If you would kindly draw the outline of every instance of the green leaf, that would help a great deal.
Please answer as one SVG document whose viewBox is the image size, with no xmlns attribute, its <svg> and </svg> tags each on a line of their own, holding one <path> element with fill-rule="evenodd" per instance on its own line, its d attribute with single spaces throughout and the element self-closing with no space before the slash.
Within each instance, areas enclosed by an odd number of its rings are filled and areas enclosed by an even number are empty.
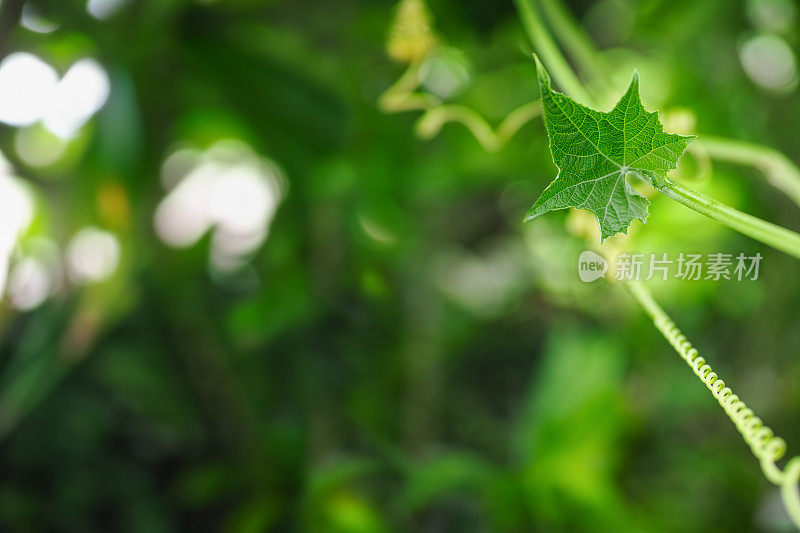
<svg viewBox="0 0 800 533">
<path fill-rule="evenodd" d="M 639 95 L 639 77 L 635 72 L 627 92 L 610 112 L 602 113 L 579 104 L 567 96 L 552 90 L 549 75 L 535 56 L 545 121 L 551 152 L 559 173 L 527 213 L 526 222 L 550 211 L 572 207 L 591 211 L 598 221 L 603 239 L 620 232 L 625 233 L 633 220 L 637 218 L 645 222 L 648 214 L 649 201 L 633 189 L 628 181 L 628 177 L 638 177 L 658 189 L 666 185 L 666 173 L 677 166 L 677 160 L 694 137 L 664 133 L 656 112 L 646 112 Z"/>
</svg>

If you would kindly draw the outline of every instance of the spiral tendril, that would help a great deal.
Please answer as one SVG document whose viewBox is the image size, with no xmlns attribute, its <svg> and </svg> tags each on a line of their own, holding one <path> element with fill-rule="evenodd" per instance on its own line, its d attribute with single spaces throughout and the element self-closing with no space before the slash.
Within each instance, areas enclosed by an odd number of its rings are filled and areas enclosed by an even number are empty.
<svg viewBox="0 0 800 533">
<path fill-rule="evenodd" d="M 781 495 L 788 514 L 795 526 L 800 530 L 800 491 L 797 486 L 800 481 L 800 455 L 792 458 L 782 471 L 775 463 L 785 455 L 786 442 L 775 434 L 725 383 L 692 345 L 662 308 L 657 304 L 648 290 L 638 282 L 628 281 L 623 284 L 627 290 L 652 319 L 655 326 L 674 348 L 711 392 L 738 430 L 760 463 L 765 477 L 774 484 L 780 486 Z"/>
</svg>

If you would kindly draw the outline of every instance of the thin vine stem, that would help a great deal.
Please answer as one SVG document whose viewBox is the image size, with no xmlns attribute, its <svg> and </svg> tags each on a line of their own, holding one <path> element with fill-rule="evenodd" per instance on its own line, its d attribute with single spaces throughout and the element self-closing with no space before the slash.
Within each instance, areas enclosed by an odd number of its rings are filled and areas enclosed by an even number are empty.
<svg viewBox="0 0 800 533">
<path fill-rule="evenodd" d="M 419 78 L 419 71 L 422 61 L 416 61 L 410 63 L 406 70 L 395 83 L 386 90 L 378 99 L 378 105 L 381 110 L 386 113 L 394 113 L 413 110 L 424 110 L 441 104 L 441 100 L 437 97 L 431 94 L 419 92 L 415 92 L 420 85 Z"/>
<path fill-rule="evenodd" d="M 556 81 L 569 96 L 586 104 L 592 104 L 593 100 L 561 52 L 558 46 L 549 33 L 546 27 L 538 6 L 535 0 L 515 0 L 525 30 L 533 44 L 536 51 L 546 65 Z"/>
<path fill-rule="evenodd" d="M 782 191 L 796 203 L 800 205 L 800 169 L 787 157 L 782 153 L 769 147 L 745 141 L 734 140 L 720 137 L 701 135 L 698 140 L 698 144 L 706 151 L 711 158 L 721 161 L 751 166 L 759 170 L 765 175 L 768 182 L 777 189 Z"/>
<path fill-rule="evenodd" d="M 623 282 L 624 287 L 650 317 L 658 330 L 669 342 L 711 392 L 747 443 L 760 463 L 765 476 L 772 483 L 779 486 L 786 511 L 795 526 L 800 528 L 800 490 L 797 485 L 800 480 L 800 455 L 790 459 L 782 471 L 775 463 L 786 453 L 786 442 L 775 434 L 724 382 L 681 332 L 669 316 L 656 302 L 647 288 L 635 281 Z"/>
<path fill-rule="evenodd" d="M 429 139 L 435 136 L 447 122 L 457 122 L 464 125 L 487 151 L 494 152 L 505 146 L 524 125 L 541 114 L 541 103 L 537 100 L 522 105 L 509 113 L 494 130 L 484 118 L 471 108 L 461 105 L 441 105 L 430 108 L 421 116 L 416 125 L 417 135 L 424 139 Z"/>
<path fill-rule="evenodd" d="M 429 139 L 438 134 L 443 126 L 450 122 L 459 123 L 466 127 L 484 149 L 490 152 L 495 152 L 503 148 L 523 126 L 540 115 L 542 110 L 540 100 L 526 103 L 511 111 L 496 128 L 492 127 L 484 117 L 474 110 L 466 106 L 458 104 L 445 104 L 435 95 L 419 91 L 419 71 L 422 61 L 411 62 L 401 77 L 378 98 L 378 106 L 385 113 L 396 113 L 415 110 L 425 111 L 416 123 L 416 133 L 420 138 Z"/>
<path fill-rule="evenodd" d="M 593 44 L 561 0 L 541 0 L 542 11 L 552 27 L 555 35 L 579 67 L 595 81 L 607 83 L 602 71 L 602 65 L 598 66 L 599 60 L 597 51 Z"/>
<path fill-rule="evenodd" d="M 800 259 L 800 234 L 739 211 L 727 205 L 706 196 L 677 182 L 667 179 L 667 185 L 659 189 L 662 193 L 676 201 L 729 227 L 743 234 Z"/>
</svg>

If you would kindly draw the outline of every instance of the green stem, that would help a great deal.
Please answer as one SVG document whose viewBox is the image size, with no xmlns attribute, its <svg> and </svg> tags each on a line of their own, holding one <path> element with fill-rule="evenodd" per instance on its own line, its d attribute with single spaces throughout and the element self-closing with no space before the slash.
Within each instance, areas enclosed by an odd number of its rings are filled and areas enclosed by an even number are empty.
<svg viewBox="0 0 800 533">
<path fill-rule="evenodd" d="M 684 205 L 721 223 L 743 234 L 800 259 L 800 235 L 794 232 L 744 213 L 671 180 L 667 180 L 667 185 L 659 189 L 662 193 Z"/>
<path fill-rule="evenodd" d="M 413 92 L 420 86 L 419 77 L 419 69 L 422 62 L 414 62 L 409 65 L 407 69 L 398 80 L 379 97 L 378 106 L 383 112 L 390 113 L 422 109 L 428 109 L 442 103 L 435 95 Z"/>
<path fill-rule="evenodd" d="M 541 101 L 537 100 L 520 106 L 509 113 L 497 127 L 497 133 L 498 137 L 503 143 L 507 143 L 526 123 L 542 114 L 542 110 Z"/>
<path fill-rule="evenodd" d="M 542 10 L 550 23 L 556 36 L 582 71 L 587 74 L 594 80 L 606 81 L 602 71 L 602 66 L 598 63 L 597 52 L 593 44 L 580 27 L 572 15 L 560 0 L 541 0 Z"/>
<path fill-rule="evenodd" d="M 536 51 L 541 58 L 556 81 L 565 93 L 587 105 L 591 105 L 593 101 L 581 82 L 572 70 L 569 64 L 548 32 L 543 21 L 541 14 L 535 0 L 515 0 L 525 30 L 532 42 Z"/>
<path fill-rule="evenodd" d="M 698 139 L 700 144 L 712 159 L 754 167 L 764 173 L 769 183 L 777 189 L 782 191 L 796 203 L 800 205 L 800 169 L 783 154 L 771 148 L 754 143 L 703 135 Z"/>
<path fill-rule="evenodd" d="M 416 129 L 419 136 L 426 139 L 434 137 L 447 122 L 457 122 L 463 124 L 473 135 L 483 148 L 489 151 L 496 151 L 505 146 L 521 127 L 541 114 L 541 105 L 538 100 L 524 104 L 511 112 L 499 125 L 496 130 L 477 112 L 463 105 L 446 105 L 436 96 L 422 92 L 416 92 L 420 85 L 419 74 L 421 62 L 415 62 L 410 64 L 401 77 L 378 98 L 378 106 L 383 112 L 392 113 L 414 110 L 424 111 L 417 123 Z"/>
<path fill-rule="evenodd" d="M 457 122 L 463 124 L 472 134 L 479 143 L 488 151 L 497 151 L 501 145 L 500 141 L 491 126 L 475 111 L 465 106 L 459 105 L 441 105 L 428 110 L 421 116 L 416 125 L 417 135 L 424 139 L 429 139 L 437 135 L 446 122 Z"/>
<path fill-rule="evenodd" d="M 786 444 L 782 438 L 776 436 L 755 414 L 724 382 L 692 345 L 676 326 L 667 313 L 660 307 L 646 288 L 638 282 L 630 281 L 622 285 L 651 318 L 655 326 L 670 343 L 712 393 L 743 437 L 760 463 L 764 474 L 770 482 L 780 486 L 782 498 L 789 517 L 796 526 L 800 529 L 800 494 L 797 489 L 800 478 L 800 457 L 795 457 L 788 462 L 782 471 L 775 463 L 785 454 Z"/>
<path fill-rule="evenodd" d="M 495 131 L 483 117 L 470 108 L 460 105 L 442 105 L 430 108 L 419 119 L 416 126 L 417 135 L 425 139 L 429 139 L 435 136 L 447 122 L 455 122 L 463 124 L 472 134 L 486 151 L 496 151 L 504 147 L 520 128 L 528 122 L 541 114 L 541 106 L 538 100 L 523 105 L 511 112 L 500 124 Z"/>
</svg>

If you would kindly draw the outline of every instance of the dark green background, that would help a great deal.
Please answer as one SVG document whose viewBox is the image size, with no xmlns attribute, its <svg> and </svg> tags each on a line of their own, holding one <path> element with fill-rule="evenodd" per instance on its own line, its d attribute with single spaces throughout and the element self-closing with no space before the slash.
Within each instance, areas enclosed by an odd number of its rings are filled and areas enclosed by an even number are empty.
<svg viewBox="0 0 800 533">
<path fill-rule="evenodd" d="M 98 224 L 117 233 L 123 244 L 122 267 L 112 281 L 86 289 L 69 289 L 32 312 L 3 311 L 0 374 L 0 528 L 4 531 L 312 531 L 317 532 L 652 531 L 789 531 L 777 492 L 714 399 L 619 287 L 579 282 L 575 264 L 585 242 L 567 230 L 565 211 L 522 225 L 523 213 L 555 174 L 540 119 L 530 122 L 501 151 L 487 153 L 461 125 L 447 124 L 436 138 L 422 141 L 413 134 L 419 111 L 385 115 L 375 102 L 406 68 L 388 58 L 385 47 L 394 1 L 132 0 L 106 21 L 93 20 L 79 1 L 32 1 L 39 11 L 60 25 L 54 33 L 37 34 L 15 25 L 12 0 L 0 8 L 12 30 L 0 34 L 3 51 L 31 50 L 62 71 L 79 57 L 94 57 L 108 70 L 113 90 L 108 104 L 86 127 L 76 157 L 46 170 L 28 168 L 14 156 L 13 127 L 0 129 L 0 148 L 41 196 L 49 221 L 46 231 L 59 243 L 82 224 Z M 647 109 L 686 109 L 695 116 L 697 132 L 761 143 L 800 160 L 798 95 L 769 93 L 747 77 L 738 58 L 742 41 L 758 32 L 745 2 L 725 0 L 604 1 L 567 3 L 602 52 L 602 70 L 617 96 L 638 67 Z M 754 282 L 652 283 L 653 292 L 715 368 L 797 454 L 800 450 L 800 276 L 797 262 L 660 197 L 653 199 L 651 220 L 634 236 L 633 247 L 641 252 L 762 253 L 761 279 Z M 207 238 L 188 251 L 168 248 L 153 233 L 152 214 L 163 193 L 159 166 L 178 140 L 204 147 L 233 136 L 282 167 L 289 187 L 264 244 L 243 271 L 219 277 L 209 272 Z M 470 86 L 454 101 L 471 106 L 495 125 L 511 110 L 538 97 L 529 42 L 512 1 L 429 1 L 440 42 L 463 51 L 471 66 Z M 696 187 L 742 210 L 794 229 L 800 228 L 800 209 L 750 168 L 715 162 L 713 176 Z M 123 185 L 130 208 L 129 220 L 114 227 L 97 205 L 98 192 L 109 182 Z M 364 229 L 365 219 L 381 228 L 389 238 L 377 241 Z M 782 37 L 797 52 L 798 21 Z"/>
</svg>

